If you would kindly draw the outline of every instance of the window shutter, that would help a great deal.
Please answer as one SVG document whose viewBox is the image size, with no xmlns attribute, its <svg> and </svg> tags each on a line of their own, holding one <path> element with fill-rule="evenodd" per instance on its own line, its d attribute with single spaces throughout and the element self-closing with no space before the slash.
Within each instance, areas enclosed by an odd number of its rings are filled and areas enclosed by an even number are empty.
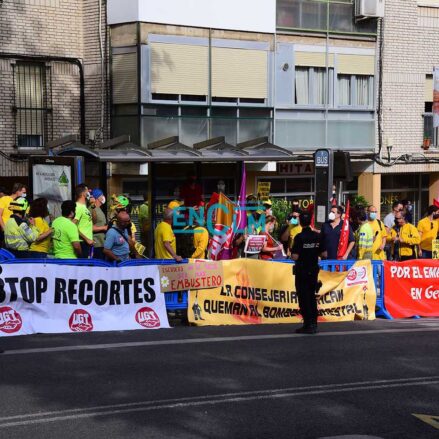
<svg viewBox="0 0 439 439">
<path fill-rule="evenodd" d="M 338 73 L 344 74 L 361 75 L 369 75 L 373 76 L 375 73 L 375 57 L 370 55 L 356 55 L 339 54 L 337 57 Z"/>
<path fill-rule="evenodd" d="M 118 104 L 137 103 L 138 99 L 138 89 L 137 66 L 137 53 L 133 52 L 134 53 L 113 54 L 112 58 L 113 88 L 113 103 Z"/>
<path fill-rule="evenodd" d="M 268 55 L 267 51 L 257 50 L 237 49 L 212 47 L 212 97 L 224 97 L 258 99 L 267 99 L 268 93 Z"/>
<path fill-rule="evenodd" d="M 163 94 L 176 94 L 199 95 L 204 96 L 208 94 L 208 46 L 183 45 L 162 43 L 151 43 L 151 92 Z"/>
<path fill-rule="evenodd" d="M 326 53 L 306 52 L 295 52 L 295 66 L 316 67 L 326 67 Z M 328 67 L 334 67 L 334 54 L 328 54 Z"/>
<path fill-rule="evenodd" d="M 433 102 L 433 79 L 431 76 L 427 76 L 425 82 L 425 102 Z"/>
</svg>

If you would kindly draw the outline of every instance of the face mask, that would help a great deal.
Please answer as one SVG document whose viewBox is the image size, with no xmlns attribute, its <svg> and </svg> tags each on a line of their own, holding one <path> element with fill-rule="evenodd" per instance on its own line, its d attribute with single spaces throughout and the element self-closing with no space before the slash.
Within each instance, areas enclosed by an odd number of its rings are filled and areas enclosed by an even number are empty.
<svg viewBox="0 0 439 439">
<path fill-rule="evenodd" d="M 88 191 L 86 194 L 86 199 L 89 200 L 90 198 L 90 194 Z"/>
<path fill-rule="evenodd" d="M 334 221 L 336 217 L 336 214 L 334 212 L 330 212 L 328 216 L 329 221 Z"/>
<path fill-rule="evenodd" d="M 371 220 L 375 220 L 377 217 L 377 213 L 375 212 L 370 212 L 369 215 L 369 219 Z"/>
<path fill-rule="evenodd" d="M 272 215 L 272 209 L 270 208 L 266 211 L 266 215 Z"/>
<path fill-rule="evenodd" d="M 27 193 L 22 193 L 21 198 L 26 198 L 27 197 Z"/>
<path fill-rule="evenodd" d="M 100 199 L 101 204 L 104 205 L 106 201 L 105 195 L 104 197 L 103 195 Z"/>
<path fill-rule="evenodd" d="M 298 218 L 293 218 L 295 217 L 291 218 L 290 223 L 292 225 L 298 225 L 299 223 Z"/>
<path fill-rule="evenodd" d="M 412 211 L 413 207 L 412 205 L 408 205 L 407 207 L 407 211 L 410 211 L 408 212 Z"/>
</svg>

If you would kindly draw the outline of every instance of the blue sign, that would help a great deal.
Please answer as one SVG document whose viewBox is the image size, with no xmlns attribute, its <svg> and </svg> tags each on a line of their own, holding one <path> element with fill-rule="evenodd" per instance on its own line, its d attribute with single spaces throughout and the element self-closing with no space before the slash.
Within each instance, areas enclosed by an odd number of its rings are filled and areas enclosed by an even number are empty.
<svg viewBox="0 0 439 439">
<path fill-rule="evenodd" d="M 315 158 L 314 156 L 315 162 L 315 166 L 318 167 L 329 167 L 329 151 L 327 150 L 317 150 L 315 153 Z"/>
</svg>

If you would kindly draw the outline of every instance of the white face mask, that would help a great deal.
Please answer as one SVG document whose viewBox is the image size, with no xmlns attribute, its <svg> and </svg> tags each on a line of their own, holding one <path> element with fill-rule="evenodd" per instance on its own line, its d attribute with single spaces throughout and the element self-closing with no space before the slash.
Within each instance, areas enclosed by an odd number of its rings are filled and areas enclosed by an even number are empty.
<svg viewBox="0 0 439 439">
<path fill-rule="evenodd" d="M 336 217 L 336 214 L 334 212 L 330 212 L 328 216 L 329 221 L 334 221 Z"/>
<path fill-rule="evenodd" d="M 270 208 L 266 211 L 266 215 L 272 215 L 272 209 Z"/>
<path fill-rule="evenodd" d="M 105 196 L 101 196 L 99 200 L 100 200 L 101 204 L 104 205 L 106 201 L 106 200 Z"/>
<path fill-rule="evenodd" d="M 27 197 L 27 193 L 22 193 L 21 198 L 26 198 Z"/>
</svg>

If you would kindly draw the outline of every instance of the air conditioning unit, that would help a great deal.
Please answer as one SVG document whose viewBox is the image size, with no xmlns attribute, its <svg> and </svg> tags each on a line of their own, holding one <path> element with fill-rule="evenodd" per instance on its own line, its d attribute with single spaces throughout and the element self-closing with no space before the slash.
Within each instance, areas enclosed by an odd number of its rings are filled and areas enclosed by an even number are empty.
<svg viewBox="0 0 439 439">
<path fill-rule="evenodd" d="M 380 18 L 384 17 L 384 0 L 355 0 L 355 18 Z"/>
</svg>

